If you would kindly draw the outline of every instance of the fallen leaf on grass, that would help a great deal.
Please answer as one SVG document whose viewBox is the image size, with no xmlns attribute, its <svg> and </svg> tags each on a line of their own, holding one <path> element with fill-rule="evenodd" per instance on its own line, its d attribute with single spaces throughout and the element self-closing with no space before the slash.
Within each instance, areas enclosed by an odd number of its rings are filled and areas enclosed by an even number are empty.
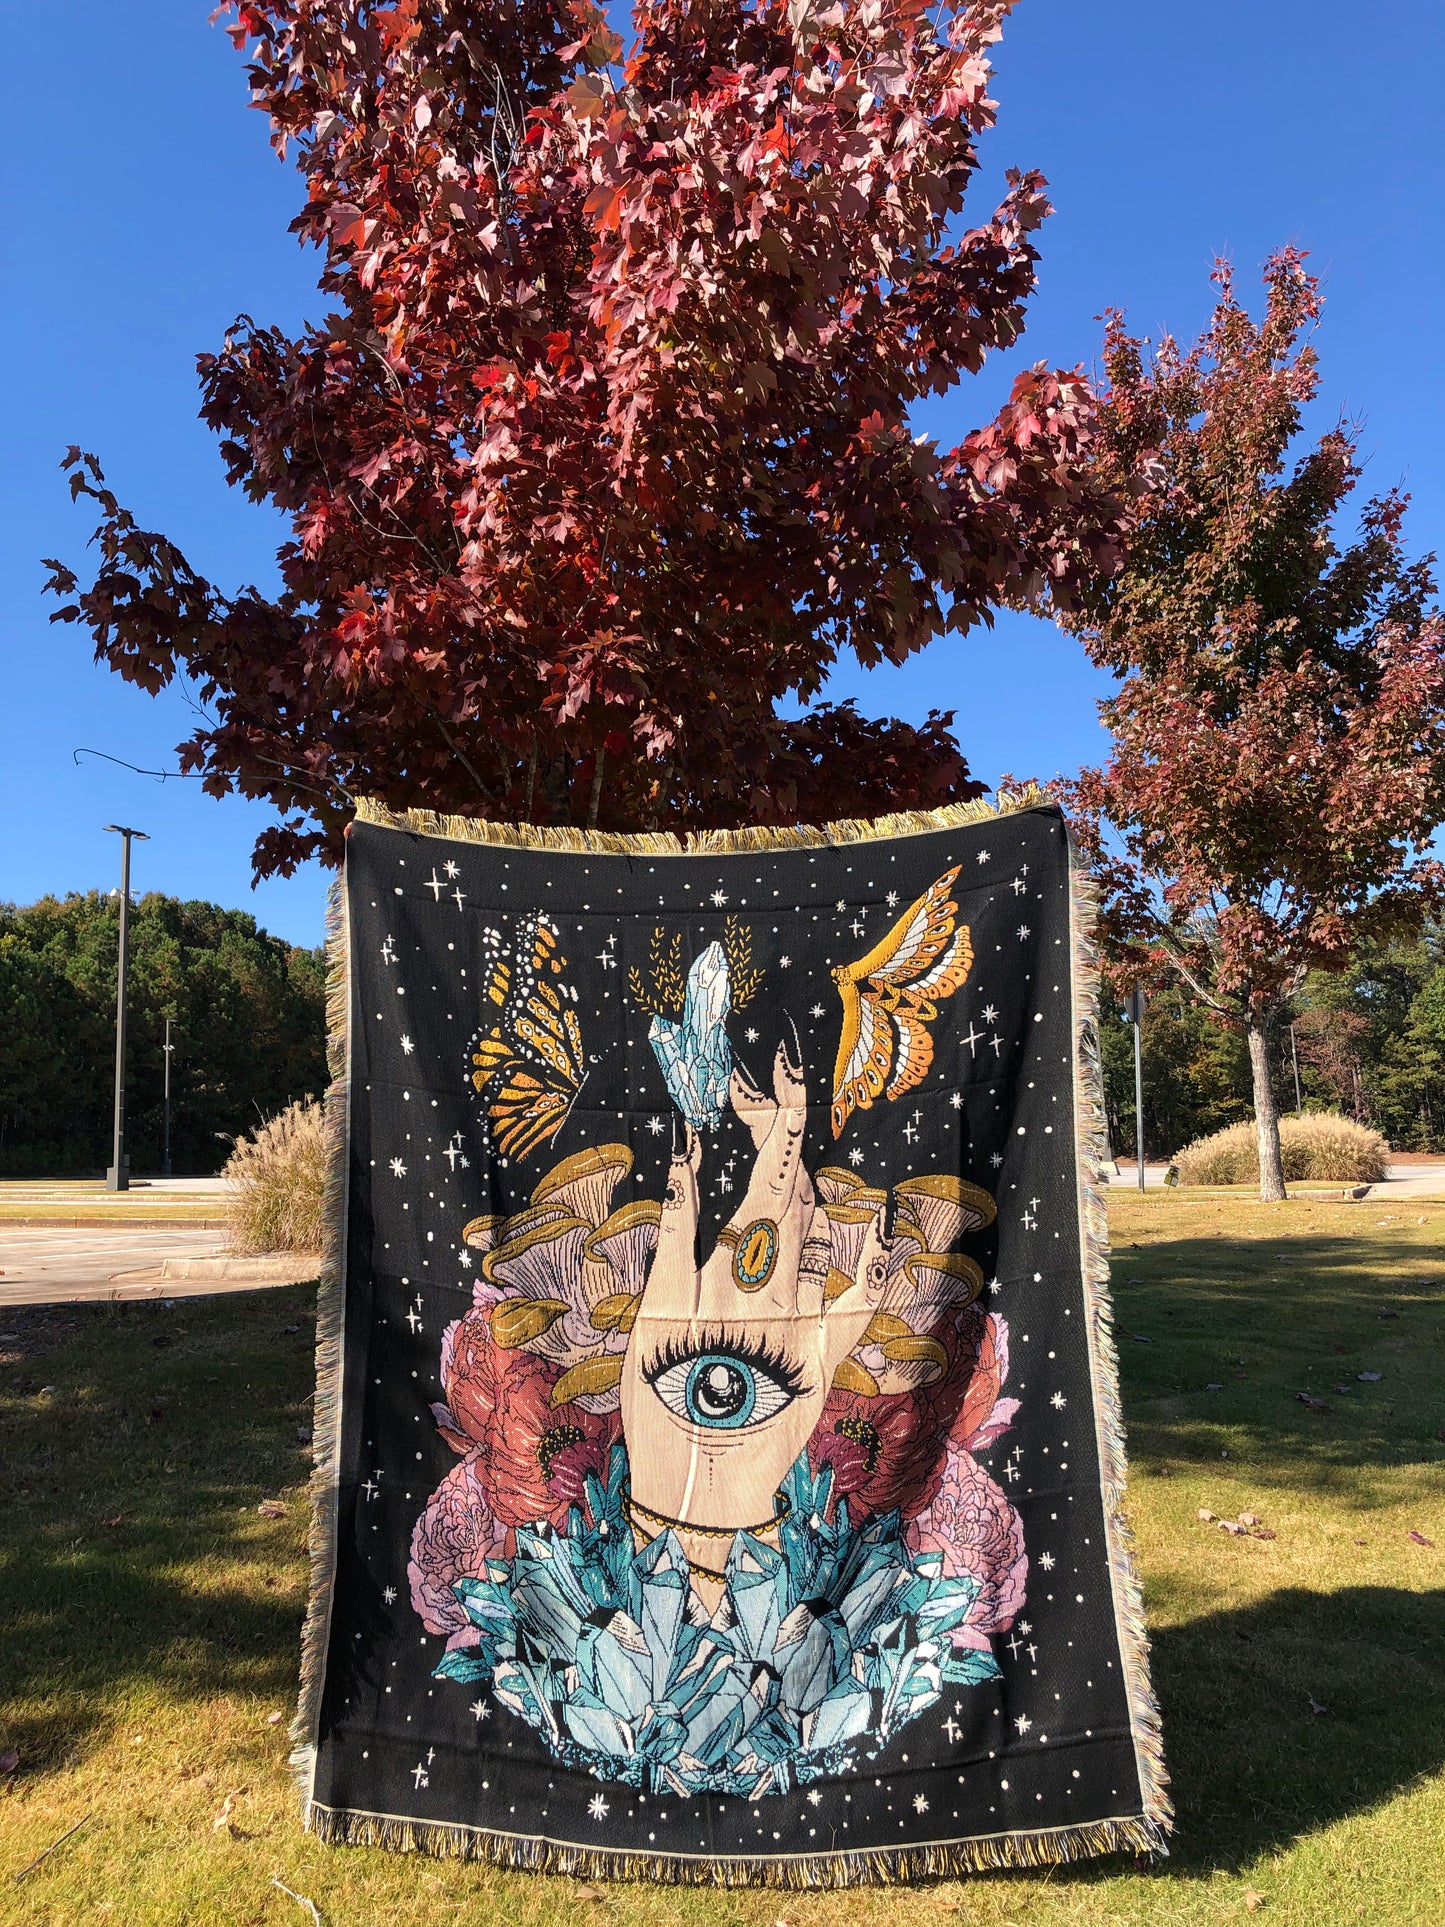
<svg viewBox="0 0 1445 1927">
<path fill-rule="evenodd" d="M 278 1500 L 268 1499 L 258 1504 L 257 1511 L 260 1516 L 274 1519 L 286 1516 L 287 1509 L 284 1503 Z"/>
<path fill-rule="evenodd" d="M 1206 1390 L 1211 1393 L 1222 1392 L 1225 1388 L 1222 1383 L 1210 1383 L 1206 1385 Z"/>
<path fill-rule="evenodd" d="M 1339 1395 L 1352 1395 L 1352 1387 L 1344 1382 L 1333 1385 L 1332 1390 Z"/>
<path fill-rule="evenodd" d="M 20 1756 L 17 1750 L 8 1749 L 0 1753 L 0 1777 L 9 1777 L 17 1771 L 20 1763 Z"/>
<path fill-rule="evenodd" d="M 1216 1522 L 1217 1516 L 1213 1511 L 1206 1507 L 1199 1507 L 1197 1514 L 1197 1518 L 1202 1522 L 1211 1523 Z"/>
<path fill-rule="evenodd" d="M 109 1528 L 115 1528 L 120 1526 L 122 1522 L 122 1515 L 118 1514 L 108 1518 L 104 1518 L 101 1522 L 104 1527 Z"/>
<path fill-rule="evenodd" d="M 1239 1523 L 1243 1526 L 1250 1528 L 1258 1527 L 1261 1523 L 1260 1518 L 1252 1512 L 1242 1511 L 1238 1514 Z"/>
<path fill-rule="evenodd" d="M 1225 1520 L 1218 1520 L 1217 1524 L 1221 1530 L 1232 1536 L 1243 1536 L 1247 1529 L 1236 1521 Z"/>
<path fill-rule="evenodd" d="M 1153 1339 L 1148 1336 L 1136 1333 L 1132 1333 L 1130 1336 L 1133 1342 L 1146 1343 L 1151 1343 Z"/>
<path fill-rule="evenodd" d="M 1412 1528 L 1407 1535 L 1410 1541 L 1419 1545 L 1431 1548 L 1435 1547 L 1435 1542 Z"/>
<path fill-rule="evenodd" d="M 1383 1308 L 1378 1311 L 1378 1317 L 1383 1320 L 1390 1320 L 1399 1318 L 1399 1311 L 1393 1308 Z"/>
<path fill-rule="evenodd" d="M 274 1711 L 267 1715 L 266 1723 L 273 1726 L 280 1723 L 284 1715 L 279 1711 Z"/>
<path fill-rule="evenodd" d="M 1244 1898 L 1244 1904 L 1247 1911 L 1253 1913 L 1258 1911 L 1267 1904 L 1267 1897 L 1252 1888 L 1247 1888 Z"/>
<path fill-rule="evenodd" d="M 1383 1374 L 1379 1372 L 1365 1371 L 1357 1374 L 1357 1378 L 1359 1382 L 1373 1383 L 1381 1381 Z"/>
<path fill-rule="evenodd" d="M 1256 1539 L 1270 1541 L 1277 1539 L 1277 1534 L 1272 1528 L 1260 1527 L 1254 1530 L 1252 1534 Z"/>
<path fill-rule="evenodd" d="M 1328 1714 L 1328 1708 L 1317 1701 L 1311 1696 L 1307 1696 L 1307 1702 L 1310 1712 L 1317 1716 Z"/>
<path fill-rule="evenodd" d="M 1303 1391 L 1295 1393 L 1295 1399 L 1305 1405 L 1307 1409 L 1317 1412 L 1324 1412 L 1329 1409 L 1327 1401 Z"/>
<path fill-rule="evenodd" d="M 603 1900 L 605 1896 L 601 1890 L 588 1884 L 579 1888 L 576 1893 L 576 1898 L 583 1901 L 594 1902 Z"/>
<path fill-rule="evenodd" d="M 242 1790 L 239 1789 L 226 1795 L 220 1808 L 212 1819 L 211 1825 L 214 1832 L 233 1831 L 232 1820 L 236 1801 Z"/>
</svg>

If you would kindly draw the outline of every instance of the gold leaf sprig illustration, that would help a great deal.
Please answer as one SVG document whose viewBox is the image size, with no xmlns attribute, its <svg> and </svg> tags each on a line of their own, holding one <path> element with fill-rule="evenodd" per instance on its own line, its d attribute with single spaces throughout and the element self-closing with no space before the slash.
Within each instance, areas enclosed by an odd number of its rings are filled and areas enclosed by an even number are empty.
<svg viewBox="0 0 1445 1927">
<path fill-rule="evenodd" d="M 763 971 L 752 967 L 751 930 L 734 916 L 729 916 L 726 920 L 723 942 L 731 984 L 731 999 L 733 1008 L 741 1009 L 751 1001 L 762 981 Z"/>
<path fill-rule="evenodd" d="M 683 1011 L 686 993 L 686 977 L 682 965 L 682 936 L 677 932 L 669 939 L 660 926 L 652 934 L 647 976 L 634 966 L 629 970 L 629 986 L 634 1000 L 643 1010 L 658 1016 L 678 1015 Z"/>
</svg>

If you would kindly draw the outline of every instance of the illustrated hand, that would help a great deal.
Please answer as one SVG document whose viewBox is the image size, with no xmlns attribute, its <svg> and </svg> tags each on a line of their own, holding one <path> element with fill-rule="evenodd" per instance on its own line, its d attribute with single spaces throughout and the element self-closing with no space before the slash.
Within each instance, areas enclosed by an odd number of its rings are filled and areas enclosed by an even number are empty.
<svg viewBox="0 0 1445 1927">
<path fill-rule="evenodd" d="M 638 1522 L 655 1533 L 667 1519 L 710 1537 L 717 1565 L 727 1557 L 720 1530 L 756 1526 L 773 1519 L 775 1493 L 816 1424 L 837 1368 L 859 1342 L 881 1300 L 887 1270 L 881 1216 L 869 1227 L 852 1281 L 829 1275 L 827 1226 L 802 1156 L 807 1107 L 803 1079 L 780 1045 L 774 1065 L 774 1099 L 733 1073 L 732 1103 L 752 1131 L 756 1156 L 747 1191 L 700 1271 L 697 1262 L 699 1137 L 689 1128 L 684 1149 L 672 1161 L 654 1258 L 625 1356 L 621 1386 L 621 1416 L 629 1454 L 633 1500 L 652 1517 Z"/>
</svg>

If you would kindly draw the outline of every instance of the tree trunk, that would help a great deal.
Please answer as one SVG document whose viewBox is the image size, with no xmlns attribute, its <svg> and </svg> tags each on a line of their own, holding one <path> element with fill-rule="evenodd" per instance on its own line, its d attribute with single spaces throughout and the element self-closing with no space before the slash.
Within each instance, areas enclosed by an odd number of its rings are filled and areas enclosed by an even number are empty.
<svg viewBox="0 0 1445 1927">
<path fill-rule="evenodd" d="M 1263 1023 L 1251 1022 L 1247 1031 L 1251 1065 L 1260 1172 L 1259 1196 L 1262 1202 L 1284 1201 L 1286 1197 L 1283 1172 L 1278 1110 L 1272 1081 L 1268 1050 L 1269 1034 Z"/>
</svg>

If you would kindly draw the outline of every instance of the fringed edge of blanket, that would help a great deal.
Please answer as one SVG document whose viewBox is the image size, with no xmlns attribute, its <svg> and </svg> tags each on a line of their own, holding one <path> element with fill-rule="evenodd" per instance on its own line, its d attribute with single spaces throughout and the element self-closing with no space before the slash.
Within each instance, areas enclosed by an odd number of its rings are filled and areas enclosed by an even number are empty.
<svg viewBox="0 0 1445 1927">
<path fill-rule="evenodd" d="M 1071 961 L 1075 1033 L 1075 1144 L 1079 1183 L 1080 1241 L 1096 1434 L 1115 1621 L 1118 1629 L 1144 1819 L 1153 1836 L 1148 1851 L 1166 1855 L 1165 1837 L 1172 1830 L 1173 1813 L 1163 1752 L 1161 1716 L 1151 1684 L 1148 1641 L 1131 1529 L 1125 1511 L 1126 1451 L 1109 1280 L 1107 1213 L 1100 1172 L 1107 1152 L 1099 1021 L 1100 962 L 1096 933 L 1098 913 L 1098 883 L 1069 835 Z"/>
<path fill-rule="evenodd" d="M 717 831 L 625 833 L 508 823 L 420 810 L 396 811 L 375 798 L 361 797 L 356 800 L 356 821 L 418 835 L 513 848 L 566 853 L 683 856 L 829 847 L 966 826 L 1041 807 L 1056 807 L 1043 789 L 1031 784 L 991 801 L 983 799 L 926 810 L 893 813 L 872 819 L 842 820 L 820 825 L 753 826 Z"/>
<path fill-rule="evenodd" d="M 311 1825 L 315 1770 L 334 1588 L 340 1465 L 345 1273 L 349 1184 L 350 977 L 345 871 L 331 885 L 327 918 L 327 1045 L 330 1080 L 325 1107 L 327 1170 L 325 1198 L 325 1259 L 318 1291 L 316 1341 L 316 1391 L 313 1412 L 313 1469 L 310 1482 L 309 1589 L 302 1644 L 298 1708 L 291 1730 L 291 1767 L 303 1797 L 305 1823 Z"/>
<path fill-rule="evenodd" d="M 312 1804 L 308 1818 L 311 1829 L 326 1843 L 425 1853 L 433 1857 L 483 1861 L 506 1869 L 594 1879 L 727 1888 L 742 1887 L 819 1890 L 952 1877 L 975 1873 L 1054 1866 L 1107 1853 L 1159 1854 L 1166 1852 L 1161 1824 L 1146 1817 L 1130 1816 L 1050 1830 L 989 1836 L 956 1842 L 795 1856 L 717 1857 L 652 1854 L 579 1847 L 459 1825 L 372 1814 Z"/>
</svg>

